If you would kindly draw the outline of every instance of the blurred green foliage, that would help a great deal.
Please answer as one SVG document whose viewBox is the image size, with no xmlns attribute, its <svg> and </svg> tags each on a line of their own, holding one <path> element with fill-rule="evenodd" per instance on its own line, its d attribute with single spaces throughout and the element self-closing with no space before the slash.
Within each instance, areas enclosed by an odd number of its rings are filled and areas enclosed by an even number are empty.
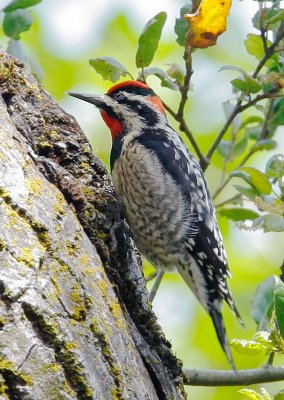
<svg viewBox="0 0 284 400">
<path fill-rule="evenodd" d="M 20 58 L 41 81 L 44 87 L 70 112 L 74 113 L 87 132 L 97 154 L 109 167 L 110 140 L 106 129 L 93 109 L 89 111 L 65 96 L 65 91 L 78 87 L 92 91 L 105 91 L 111 83 L 102 80 L 115 81 L 128 75 L 137 77 L 141 66 L 140 77 L 147 77 L 147 81 L 163 99 L 172 110 L 177 110 L 180 99 L 180 90 L 184 81 L 183 49 L 186 26 L 180 16 L 186 11 L 179 8 L 185 5 L 178 0 L 174 2 L 177 22 L 158 44 L 165 20 L 165 13 L 159 13 L 144 29 L 143 35 L 138 39 L 147 21 L 142 22 L 125 7 L 114 9 L 89 39 L 89 45 L 63 56 L 65 50 L 55 41 L 50 46 L 48 26 L 45 20 L 48 16 L 48 9 L 45 1 L 35 0 L 13 0 L 9 6 L 2 9 L 0 35 L 1 42 L 11 53 Z M 243 331 L 237 324 L 233 315 L 225 309 L 224 314 L 230 337 L 250 341 L 260 323 L 256 318 L 257 326 L 250 316 L 253 294 L 260 282 L 265 280 L 254 300 L 253 316 L 263 309 L 267 310 L 266 321 L 270 321 L 274 305 L 279 330 L 283 332 L 282 298 L 283 290 L 267 284 L 270 274 L 279 274 L 283 235 L 250 231 L 239 231 L 233 221 L 238 222 L 239 227 L 257 229 L 262 228 L 266 232 L 283 230 L 283 154 L 277 150 L 283 146 L 279 134 L 279 127 L 284 124 L 284 102 L 282 97 L 265 104 L 261 102 L 252 110 L 245 110 L 241 117 L 235 119 L 214 153 L 207 174 L 209 185 L 215 195 L 219 213 L 219 221 L 233 274 L 230 284 L 237 304 L 246 322 L 247 330 Z M 269 3 L 269 10 L 260 3 L 255 2 L 255 10 L 251 26 L 247 28 L 246 37 L 243 44 L 243 20 L 235 13 L 229 22 L 228 31 L 215 47 L 196 52 L 192 55 L 194 72 L 189 101 L 185 108 L 185 117 L 202 153 L 206 154 L 232 110 L 235 101 L 241 99 L 244 105 L 264 93 L 280 92 L 283 86 L 283 61 L 281 52 L 271 54 L 265 61 L 265 74 L 251 73 L 268 50 L 264 45 L 270 46 L 283 19 L 284 13 L 277 2 Z M 215 336 L 211 321 L 194 299 L 179 277 L 168 274 L 154 304 L 162 325 L 178 357 L 182 359 L 186 367 L 215 368 L 228 368 Z M 191 399 L 217 400 L 224 399 L 236 400 L 241 398 L 237 388 L 187 388 Z M 235 353 L 236 364 L 240 369 L 261 366 L 267 358 L 259 351 L 253 359 Z M 265 385 L 269 393 L 276 393 L 280 388 L 280 384 Z M 252 391 L 242 393 L 249 398 L 265 398 Z M 151 273 L 152 267 L 145 261 L 145 274 Z M 154 41 L 149 48 L 145 45 L 154 32 Z M 223 115 L 220 104 L 229 98 Z M 268 298 L 266 305 L 262 302 L 256 307 L 257 299 Z M 171 123 L 178 129 L 178 122 L 170 115 Z M 185 142 L 191 147 L 189 138 L 182 133 Z M 67 14 L 62 16 L 62 27 L 68 18 Z M 168 11 L 162 1 L 159 9 Z M 270 304 L 275 292 L 276 302 Z M 54 15 L 57 5 L 53 1 Z M 266 295 L 269 286 L 271 295 Z M 147 68 L 153 60 L 154 66 Z M 214 108 L 219 101 L 219 109 Z"/>
</svg>

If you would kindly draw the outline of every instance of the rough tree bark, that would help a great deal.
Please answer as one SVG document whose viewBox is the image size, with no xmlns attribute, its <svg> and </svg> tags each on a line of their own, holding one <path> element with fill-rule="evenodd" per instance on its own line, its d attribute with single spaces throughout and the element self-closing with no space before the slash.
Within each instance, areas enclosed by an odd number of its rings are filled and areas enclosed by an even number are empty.
<svg viewBox="0 0 284 400">
<path fill-rule="evenodd" d="M 120 399 L 185 399 L 182 383 L 183 379 L 180 362 L 174 357 L 150 307 L 141 267 L 141 260 L 133 244 L 122 216 L 121 206 L 113 191 L 111 181 L 103 165 L 93 153 L 87 140 L 74 118 L 63 111 L 18 61 L 1 51 L 0 56 L 0 284 L 0 399 L 46 400 L 75 399 L 97 400 Z"/>
</svg>

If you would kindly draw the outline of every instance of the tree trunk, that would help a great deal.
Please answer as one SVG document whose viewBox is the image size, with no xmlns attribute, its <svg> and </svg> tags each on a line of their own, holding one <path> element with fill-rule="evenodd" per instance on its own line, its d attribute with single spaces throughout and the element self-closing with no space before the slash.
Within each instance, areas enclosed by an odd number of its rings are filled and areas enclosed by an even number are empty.
<svg viewBox="0 0 284 400">
<path fill-rule="evenodd" d="M 25 69 L 21 63 L 0 51 L 0 266 L 0 399 L 42 400 L 81 399 L 87 400 L 130 399 L 184 399 L 180 362 L 174 357 L 149 305 L 140 258 L 129 235 L 127 226 L 123 219 L 121 206 L 113 191 L 112 183 L 103 165 L 93 153 L 84 134 L 73 117 L 64 112 Z"/>
</svg>

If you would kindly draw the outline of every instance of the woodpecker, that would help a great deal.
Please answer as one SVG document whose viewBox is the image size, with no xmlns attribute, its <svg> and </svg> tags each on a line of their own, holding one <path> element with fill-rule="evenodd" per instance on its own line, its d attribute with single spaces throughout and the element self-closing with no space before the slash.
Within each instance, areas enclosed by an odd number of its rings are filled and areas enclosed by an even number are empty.
<svg viewBox="0 0 284 400">
<path fill-rule="evenodd" d="M 188 150 L 180 137 L 168 122 L 162 101 L 147 84 L 137 81 L 125 81 L 111 87 L 105 95 L 99 95 L 71 92 L 67 94 L 93 104 L 99 108 L 103 119 L 110 130 L 112 138 L 112 146 L 110 160 L 113 182 L 115 190 L 122 200 L 126 217 L 136 245 L 140 252 L 160 271 L 171 271 L 176 269 L 212 319 L 217 336 L 230 364 L 234 369 L 234 365 L 221 312 L 222 301 L 226 301 L 242 325 L 242 320 L 233 300 L 226 280 L 230 276 L 226 255 L 213 204 L 203 173 L 198 162 Z"/>
</svg>

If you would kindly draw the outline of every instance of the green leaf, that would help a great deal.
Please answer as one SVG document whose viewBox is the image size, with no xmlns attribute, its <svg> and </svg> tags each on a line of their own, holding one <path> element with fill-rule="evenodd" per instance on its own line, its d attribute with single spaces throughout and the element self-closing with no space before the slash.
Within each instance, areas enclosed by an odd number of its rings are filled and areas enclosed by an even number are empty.
<svg viewBox="0 0 284 400">
<path fill-rule="evenodd" d="M 263 8 L 262 10 L 257 11 L 253 18 L 252 19 L 253 25 L 256 29 L 261 30 L 261 29 L 268 30 L 275 30 L 278 28 L 271 25 L 273 25 L 280 21 L 284 18 L 284 10 L 282 9 Z"/>
<path fill-rule="evenodd" d="M 239 67 L 231 65 L 224 65 L 226 66 L 222 66 L 218 71 L 218 72 L 227 71 L 227 70 L 231 71 L 235 71 L 240 73 L 245 77 L 247 76 L 247 72 L 243 69 Z"/>
<path fill-rule="evenodd" d="M 276 289 L 274 293 L 275 299 L 275 314 L 276 318 L 277 326 L 279 330 L 281 337 L 284 338 L 284 283 L 281 284 L 283 285 L 279 285 Z"/>
<path fill-rule="evenodd" d="M 252 78 L 246 71 L 241 68 L 234 66 L 223 66 L 223 67 L 219 69 L 219 71 L 230 70 L 238 72 L 242 74 L 243 78 L 244 79 L 235 79 L 231 81 L 232 86 L 236 89 L 242 92 L 247 93 L 255 93 L 259 92 L 262 88 L 262 86 L 258 83 L 256 79 Z"/>
<path fill-rule="evenodd" d="M 161 36 L 162 30 L 167 18 L 166 12 L 160 12 L 153 18 L 147 23 L 138 41 L 138 47 L 136 55 L 136 66 L 139 68 L 144 68 L 150 65 L 153 59 L 158 46 L 159 41 Z"/>
<path fill-rule="evenodd" d="M 260 196 L 260 193 L 254 189 L 253 188 L 249 188 L 243 187 L 239 185 L 233 185 L 236 190 L 244 196 L 248 198 L 250 200 L 254 201 L 255 199 L 255 197 Z"/>
<path fill-rule="evenodd" d="M 172 64 L 168 64 L 167 74 L 174 80 L 179 87 L 183 85 L 184 82 L 185 70 L 182 66 L 176 63 L 170 63 Z"/>
<path fill-rule="evenodd" d="M 240 139 L 237 140 L 232 149 L 232 153 L 230 159 L 234 159 L 241 155 L 245 150 L 247 146 L 248 142 L 248 140 L 247 135 L 243 135 Z"/>
<path fill-rule="evenodd" d="M 262 132 L 263 128 L 263 124 L 259 125 L 258 125 L 251 127 L 247 127 L 246 130 L 246 135 L 247 135 L 249 139 L 256 140 L 259 138 Z"/>
<path fill-rule="evenodd" d="M 242 128 L 250 124 L 259 123 L 263 124 L 263 118 L 259 116 L 253 115 L 255 116 L 250 116 L 248 117 L 242 122 L 241 127 Z"/>
<path fill-rule="evenodd" d="M 11 12 L 17 9 L 22 9 L 30 7 L 40 3 L 42 1 L 40 0 L 13 0 L 2 10 L 5 12 Z"/>
<path fill-rule="evenodd" d="M 249 180 L 252 186 L 256 189 L 261 193 L 267 195 L 271 194 L 272 188 L 271 183 L 264 173 L 263 173 L 257 169 L 252 167 L 243 167 L 239 169 L 241 170 L 239 171 L 244 172 L 249 175 Z"/>
<path fill-rule="evenodd" d="M 281 282 L 279 278 L 273 275 L 268 277 L 268 278 L 258 285 L 254 296 L 252 300 L 251 314 L 257 324 L 257 329 L 262 330 L 266 329 L 270 321 L 272 316 L 272 312 L 274 308 L 274 292 L 278 284 Z"/>
<path fill-rule="evenodd" d="M 264 93 L 267 93 L 272 91 L 275 85 L 274 83 L 267 82 L 263 82 L 262 85 L 262 89 Z"/>
<path fill-rule="evenodd" d="M 264 54 L 265 53 L 262 39 L 260 35 L 253 34 L 249 34 L 248 33 L 247 38 L 244 42 L 247 52 L 257 58 L 257 60 L 261 60 Z M 273 54 L 267 61 L 265 65 L 270 68 L 274 66 L 276 62 L 277 64 L 278 62 L 278 56 L 277 54 Z M 268 46 L 270 46 L 272 42 L 268 41 L 267 42 Z"/>
<path fill-rule="evenodd" d="M 183 18 L 184 15 L 191 12 L 192 9 L 191 4 L 186 4 L 188 5 L 183 6 L 180 11 L 180 18 L 177 18 L 175 23 L 174 32 L 176 33 L 177 37 L 176 41 L 180 46 L 185 47 L 186 43 L 186 37 L 189 30 L 189 25 L 186 19 Z"/>
<path fill-rule="evenodd" d="M 121 76 L 125 76 L 129 74 L 125 67 L 120 63 L 116 60 L 110 57 L 102 57 L 100 58 L 90 59 L 89 62 L 92 67 L 96 70 L 96 72 L 100 74 L 104 80 L 108 80 L 112 82 L 116 82 Z"/>
<path fill-rule="evenodd" d="M 264 233 L 269 232 L 283 232 L 284 230 L 284 217 L 281 216 L 276 214 L 269 214 L 260 217 L 254 220 L 254 221 L 251 228 L 254 230 L 259 229 L 263 229 Z"/>
<path fill-rule="evenodd" d="M 254 336 L 253 339 L 255 341 L 262 344 L 264 349 L 270 352 L 273 351 L 277 350 L 277 346 L 275 346 L 275 342 L 272 340 L 271 335 L 272 337 L 271 332 L 267 331 L 257 331 Z"/>
<path fill-rule="evenodd" d="M 228 218 L 234 221 L 238 221 L 253 220 L 258 217 L 260 216 L 259 213 L 249 209 L 234 207 L 230 207 L 232 208 L 222 208 L 219 212 L 220 215 Z"/>
<path fill-rule="evenodd" d="M 269 121 L 269 124 L 275 126 L 284 125 L 284 99 L 282 98 L 275 101 L 273 105 L 272 112 L 273 112 L 272 116 Z"/>
<path fill-rule="evenodd" d="M 263 11 L 262 9 L 260 13 L 260 10 L 258 10 L 254 15 L 252 19 L 252 22 L 254 27 L 259 30 L 261 29 L 263 25 L 262 20 L 263 22 Z"/>
<path fill-rule="evenodd" d="M 251 151 L 255 152 L 263 150 L 271 150 L 277 147 L 277 144 L 275 140 L 271 139 L 262 139 L 260 140 L 259 140 L 252 146 Z"/>
<path fill-rule="evenodd" d="M 274 396 L 274 400 L 284 400 L 284 390 L 282 390 L 275 395 Z"/>
<path fill-rule="evenodd" d="M 239 91 L 246 93 L 248 93 L 248 87 L 246 81 L 245 81 L 241 79 L 233 79 L 235 80 L 231 80 L 231 83 L 233 87 Z"/>
<path fill-rule="evenodd" d="M 237 170 L 230 173 L 231 178 L 232 177 L 237 177 L 242 179 L 249 184 L 251 184 L 250 178 L 248 174 L 239 170 Z"/>
<path fill-rule="evenodd" d="M 232 86 L 236 89 L 244 93 L 252 93 L 254 94 L 259 92 L 262 88 L 262 86 L 258 84 L 258 82 L 254 79 L 248 76 L 244 79 L 235 79 L 231 81 Z"/>
<path fill-rule="evenodd" d="M 139 78 L 142 78 L 142 76 L 145 78 L 150 75 L 154 75 L 158 77 L 160 79 L 162 88 L 163 87 L 166 87 L 173 90 L 178 90 L 178 86 L 167 74 L 167 73 L 160 68 L 156 67 L 152 67 L 148 68 L 145 68 L 143 71 L 143 76 L 141 72 L 139 75 Z"/>
<path fill-rule="evenodd" d="M 219 144 L 218 147 L 218 151 L 220 155 L 224 158 L 228 157 L 228 156 L 230 150 L 230 146 L 231 147 L 229 142 L 227 141 L 222 140 Z"/>
<path fill-rule="evenodd" d="M 243 394 L 244 396 L 250 400 L 264 400 L 264 398 L 259 394 L 255 391 L 251 389 L 245 389 L 247 388 L 239 390 L 239 393 Z"/>
<path fill-rule="evenodd" d="M 263 349 L 263 347 L 261 343 L 255 341 L 251 341 L 234 339 L 230 342 L 232 347 L 237 353 L 242 354 L 249 356 L 255 356 L 259 354 Z"/>
<path fill-rule="evenodd" d="M 32 19 L 31 12 L 27 10 L 18 10 L 7 13 L 5 13 L 3 23 L 3 30 L 6 36 L 7 36 L 13 39 L 17 40 L 20 38 L 20 34 L 23 32 L 28 30 L 32 24 Z"/>
<path fill-rule="evenodd" d="M 271 9 L 269 13 L 265 16 L 264 23 L 268 25 L 274 24 L 284 19 L 284 10 L 282 9 L 275 10 Z"/>
<path fill-rule="evenodd" d="M 250 34 L 247 35 L 247 40 L 246 38 L 244 42 L 247 52 L 250 54 L 254 56 L 259 60 L 263 57 L 264 53 L 264 48 L 262 39 L 260 35 L 250 33 Z"/>
<path fill-rule="evenodd" d="M 262 91 L 262 86 L 256 81 L 258 80 L 251 78 L 253 77 L 248 76 L 246 79 L 247 84 L 249 89 L 249 93 L 254 93 L 252 94 L 258 93 L 261 89 Z"/>
<path fill-rule="evenodd" d="M 263 400 L 273 400 L 268 393 L 265 388 L 260 388 L 260 390 Z"/>
<path fill-rule="evenodd" d="M 269 159 L 266 165 L 265 171 L 266 175 L 270 178 L 282 178 L 284 175 L 284 155 L 282 154 L 275 154 Z"/>
</svg>

